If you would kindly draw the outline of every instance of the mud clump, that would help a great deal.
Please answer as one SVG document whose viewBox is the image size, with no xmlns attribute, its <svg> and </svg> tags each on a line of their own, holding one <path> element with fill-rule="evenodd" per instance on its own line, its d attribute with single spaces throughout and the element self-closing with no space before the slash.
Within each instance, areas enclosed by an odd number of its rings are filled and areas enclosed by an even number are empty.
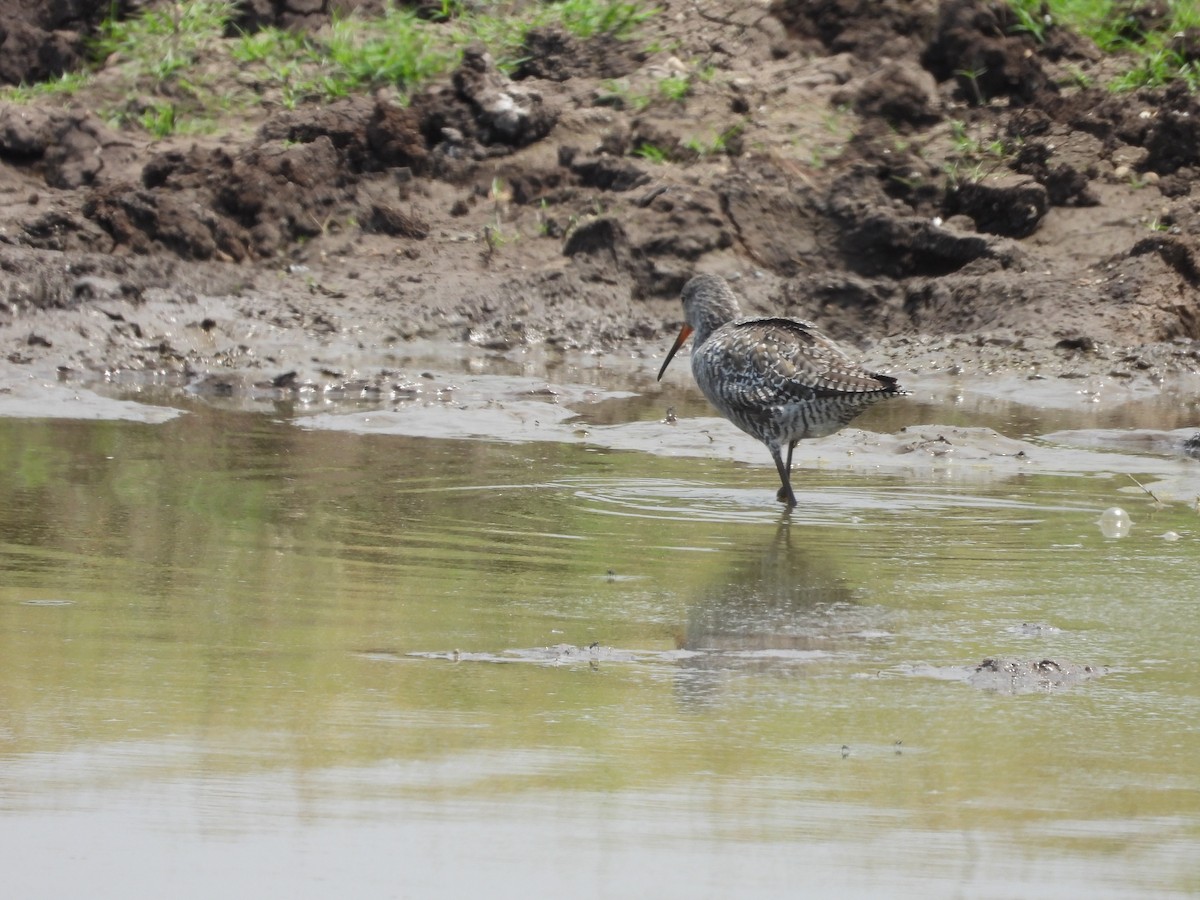
<svg viewBox="0 0 1200 900">
<path fill-rule="evenodd" d="M 107 0 L 77 0 L 60 3 L 31 3 L 24 0 L 0 0 L 0 84 L 14 85 L 27 84 L 53 79 L 78 68 L 86 62 L 87 36 L 109 14 L 122 11 L 130 5 L 125 2 L 114 3 Z"/>
<path fill-rule="evenodd" d="M 1174 173 L 1185 167 L 1191 168 L 1200 165 L 1200 101 L 1186 90 L 1185 84 L 1174 85 L 1165 92 L 1164 100 L 1146 131 L 1142 143 L 1148 152 L 1140 167 L 1143 171 L 1151 171 L 1161 175 Z"/>
<path fill-rule="evenodd" d="M 911 64 L 890 63 L 865 78 L 853 96 L 854 107 L 859 114 L 868 117 L 877 117 L 898 128 L 908 129 L 931 125 L 942 117 L 942 103 L 938 93 L 935 78 L 927 71 Z"/>
<path fill-rule="evenodd" d="M 1106 669 L 1101 667 L 1056 661 L 1051 659 L 1029 660 L 987 658 L 967 673 L 966 682 L 977 688 L 1015 694 L 1050 691 L 1073 687 L 1106 674 Z"/>
<path fill-rule="evenodd" d="M 519 63 L 514 74 L 515 80 L 540 79 L 556 82 L 564 82 L 576 77 L 596 77 L 611 79 L 623 77 L 635 70 L 645 55 L 635 47 L 604 34 L 591 41 L 581 41 L 560 28 L 551 26 L 539 26 L 529 30 L 526 35 Z"/>
<path fill-rule="evenodd" d="M 1097 176 L 1094 165 L 1084 172 L 1067 163 L 1054 163 L 1054 148 L 1045 142 L 1032 141 L 1025 144 L 1017 154 L 1013 167 L 1017 173 L 1030 176 L 1045 189 L 1047 202 L 1053 206 L 1095 206 L 1101 203 L 1091 186 L 1091 181 Z"/>
<path fill-rule="evenodd" d="M 105 180 L 103 148 L 122 144 L 90 114 L 27 112 L 13 106 L 0 108 L 0 154 L 33 163 L 48 185 L 65 189 L 94 185 L 97 189 L 80 205 L 80 215 L 101 227 L 112 240 L 105 250 L 141 253 L 169 252 L 190 260 L 246 261 L 271 257 L 296 242 L 317 237 L 332 223 L 355 219 L 376 233 L 402 237 L 423 237 L 429 226 L 399 209 L 400 191 L 389 192 L 369 183 L 369 175 L 403 169 L 410 175 L 436 175 L 460 179 L 471 171 L 470 163 L 509 154 L 515 149 L 544 138 L 554 126 L 557 114 L 543 103 L 539 94 L 505 79 L 482 47 L 469 48 L 454 78 L 454 90 L 426 93 L 410 108 L 361 97 L 305 114 L 286 112 L 262 126 L 254 143 L 234 154 L 222 147 L 193 147 L 153 155 L 143 166 L 139 185 Z M 59 222 L 64 229 L 88 230 L 80 219 L 67 216 Z M 28 244 L 48 247 L 33 229 L 25 230 Z"/>
<path fill-rule="evenodd" d="M 898 667 L 898 673 L 962 683 L 979 690 L 1003 694 L 1020 695 L 1034 693 L 1050 693 L 1077 688 L 1107 674 L 1108 667 L 1046 658 L 1025 659 L 989 657 L 975 665 L 963 666 L 934 666 L 923 664 Z"/>
<path fill-rule="evenodd" d="M 119 171 L 136 159 L 136 152 L 130 141 L 112 130 L 92 113 L 76 110 L 44 109 L 0 102 L 0 159 L 33 172 L 49 187 L 65 190 L 72 190 L 97 184 L 109 172 Z"/>
<path fill-rule="evenodd" d="M 967 182 L 957 186 L 948 193 L 946 211 L 952 215 L 961 214 L 971 218 L 976 228 L 987 233 L 1019 238 L 1026 237 L 1035 232 L 1049 207 L 1049 194 L 1045 187 L 1030 177 L 1012 175 L 1004 178 Z"/>
<path fill-rule="evenodd" d="M 950 0 L 939 5 L 939 16 L 934 37 L 922 54 L 922 63 L 939 82 L 954 81 L 959 99 L 979 107 L 997 98 L 1008 98 L 1020 104 L 1032 103 L 1046 92 L 1054 92 L 1056 88 L 1043 69 L 1031 36 L 1022 33 L 1012 12 L 1005 4 L 982 4 L 974 0 Z"/>
<path fill-rule="evenodd" d="M 112 239 L 112 249 L 123 249 L 138 253 L 171 252 L 185 259 L 208 260 L 219 258 L 242 261 L 250 257 L 251 239 L 246 231 L 211 211 L 198 212 L 183 201 L 166 193 L 134 188 L 118 189 L 98 190 L 83 206 L 83 214 L 102 227 Z"/>
<path fill-rule="evenodd" d="M 916 2 L 875 2 L 869 0 L 801 2 L 797 0 L 773 0 L 770 11 L 785 27 L 790 36 L 818 41 L 831 53 L 847 52 L 862 58 L 870 58 L 910 56 L 928 43 L 937 28 L 938 3 L 933 0 L 920 0 Z"/>
</svg>

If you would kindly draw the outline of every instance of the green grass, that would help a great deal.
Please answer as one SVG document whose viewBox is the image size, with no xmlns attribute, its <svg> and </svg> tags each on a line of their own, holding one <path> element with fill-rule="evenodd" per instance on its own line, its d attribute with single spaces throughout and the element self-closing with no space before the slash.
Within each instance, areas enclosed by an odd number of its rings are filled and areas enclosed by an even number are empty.
<svg viewBox="0 0 1200 900">
<path fill-rule="evenodd" d="M 990 157 L 996 159 L 1003 159 L 1012 153 L 1015 148 L 1008 145 L 1003 141 L 997 138 L 986 140 L 980 135 L 971 133 L 966 123 L 960 120 L 950 120 L 950 125 L 952 142 L 958 155 L 965 158 Z"/>
<path fill-rule="evenodd" d="M 633 150 L 633 155 L 644 159 L 655 164 L 664 164 L 668 162 L 669 156 L 666 150 L 653 144 L 647 143 L 643 143 Z"/>
<path fill-rule="evenodd" d="M 395 86 L 404 97 L 455 67 L 466 44 L 483 41 L 502 70 L 510 71 L 521 62 L 521 49 L 530 28 L 555 24 L 582 39 L 605 35 L 628 40 L 640 25 L 659 12 L 642 0 L 563 0 L 554 4 L 527 0 L 444 0 L 431 18 L 420 18 L 410 9 L 389 5 L 382 16 L 338 15 L 319 38 L 274 28 L 239 34 L 232 27 L 236 10 L 235 0 L 185 0 L 157 5 L 129 19 L 110 18 L 102 24 L 92 44 L 93 71 L 68 75 L 40 85 L 25 85 L 0 91 L 0 99 L 22 102 L 49 95 L 72 96 L 96 82 L 92 74 L 105 69 L 107 90 L 116 81 L 127 93 L 97 111 L 114 124 L 139 127 L 160 138 L 175 131 L 211 128 L 222 113 L 261 106 L 265 94 L 288 109 L 306 102 L 325 102 L 383 86 Z M 228 81 L 216 86 L 213 73 L 228 68 L 231 61 L 240 74 L 231 93 Z"/>
<path fill-rule="evenodd" d="M 454 47 L 441 43 L 435 30 L 410 10 L 400 10 L 393 7 L 388 9 L 382 18 L 370 21 L 353 17 L 335 17 L 329 39 L 322 49 L 334 83 L 341 81 L 349 86 L 360 87 L 388 84 L 407 86 L 420 84 L 451 67 Z"/>
<path fill-rule="evenodd" d="M 105 99 L 99 113 L 118 124 L 143 128 L 155 135 L 211 127 L 227 112 L 252 111 L 268 102 L 290 108 L 309 102 L 324 102 L 390 85 L 404 97 L 454 68 L 466 44 L 482 40 L 502 70 L 510 71 L 520 63 L 525 38 L 532 27 L 556 25 L 584 40 L 602 36 L 628 40 L 636 36 L 640 27 L 661 11 L 648 0 L 472 0 L 443 0 L 432 16 L 422 19 L 407 7 L 389 6 L 381 17 L 339 16 L 317 37 L 272 28 L 241 35 L 231 28 L 236 9 L 235 0 L 183 0 L 155 5 L 128 19 L 109 18 L 100 28 L 92 44 L 93 70 L 0 91 L 0 98 L 18 102 L 49 96 L 72 97 L 97 83 L 94 74 L 104 69 Z M 1167 14 L 1155 22 L 1138 24 L 1128 13 L 1129 5 L 1122 0 L 1010 0 L 1014 29 L 1044 42 L 1051 27 L 1066 27 L 1086 35 L 1104 51 L 1124 56 L 1129 67 L 1107 86 L 1118 91 L 1182 81 L 1194 91 L 1200 90 L 1200 65 L 1183 57 L 1175 46 L 1175 34 L 1200 26 L 1200 5 L 1191 0 L 1169 0 Z M 612 87 L 611 98 L 637 110 L 657 99 L 682 104 L 697 85 L 713 78 L 713 69 L 701 69 L 662 79 L 641 94 Z M 228 69 L 231 61 L 240 73 L 235 85 L 215 83 L 215 72 Z"/>
<path fill-rule="evenodd" d="M 648 8 L 639 3 L 626 0 L 565 0 L 557 4 L 548 4 L 547 16 L 557 19 L 564 28 L 578 37 L 586 39 L 604 34 L 620 38 L 629 38 L 637 27 L 645 22 L 658 12 L 658 8 Z"/>
<path fill-rule="evenodd" d="M 174 104 L 167 102 L 156 102 L 144 111 L 138 119 L 138 123 L 149 133 L 158 138 L 165 137 L 176 132 L 177 110 Z"/>
<path fill-rule="evenodd" d="M 691 79 L 685 75 L 668 76 L 661 79 L 658 83 L 659 93 L 670 101 L 681 102 L 691 93 Z"/>
<path fill-rule="evenodd" d="M 653 102 L 653 98 L 648 94 L 636 91 L 622 81 L 608 80 L 602 83 L 602 93 L 598 102 L 612 106 L 640 111 L 648 107 Z"/>
<path fill-rule="evenodd" d="M 951 186 L 979 182 L 1007 164 L 1020 148 L 1020 139 L 1008 141 L 993 134 L 985 134 L 981 128 L 973 129 L 961 120 L 949 120 L 949 138 L 954 151 L 942 165 L 942 171 Z M 919 187 L 920 181 L 892 175 L 892 180 L 904 186 L 911 191 Z"/>
<path fill-rule="evenodd" d="M 1200 5 L 1191 0 L 1167 0 L 1167 14 L 1151 22 L 1139 22 L 1129 11 L 1136 5 L 1120 0 L 1008 0 L 1017 22 L 1014 30 L 1029 33 L 1040 42 L 1045 40 L 1046 30 L 1053 24 L 1071 29 L 1089 38 L 1104 52 L 1124 55 L 1129 61 L 1129 67 L 1108 85 L 1113 91 L 1127 91 L 1145 87 L 1156 87 L 1182 80 L 1194 92 L 1200 89 L 1200 64 L 1186 59 L 1173 45 L 1177 34 L 1200 27 Z"/>
<path fill-rule="evenodd" d="M 101 26 L 93 44 L 93 53 L 100 59 L 116 58 L 133 66 L 137 73 L 158 80 L 164 80 L 195 65 L 203 53 L 214 48 L 222 40 L 225 28 L 235 13 L 235 4 L 230 0 L 193 0 L 148 9 L 137 16 L 127 19 L 108 18 Z"/>
<path fill-rule="evenodd" d="M 84 71 L 82 72 L 68 72 L 56 78 L 31 84 L 23 84 L 0 91 L 0 97 L 16 103 L 29 103 L 41 97 L 58 95 L 71 96 L 85 87 L 91 80 L 91 73 Z"/>
<path fill-rule="evenodd" d="M 722 154 L 728 152 L 730 140 L 739 135 L 745 127 L 745 122 L 735 125 L 709 139 L 691 138 L 684 142 L 683 146 L 693 152 L 698 156 L 703 157 Z"/>
<path fill-rule="evenodd" d="M 1193 93 L 1200 89 L 1200 65 L 1195 61 L 1188 61 L 1177 51 L 1165 45 L 1147 46 L 1138 64 L 1132 69 L 1115 80 L 1110 86 L 1117 91 L 1135 90 L 1144 87 L 1157 87 L 1176 81 L 1183 81 Z"/>
<path fill-rule="evenodd" d="M 308 37 L 304 34 L 276 28 L 268 28 L 252 33 L 241 32 L 229 48 L 231 56 L 240 63 L 272 65 L 305 56 L 312 52 L 312 46 Z"/>
</svg>

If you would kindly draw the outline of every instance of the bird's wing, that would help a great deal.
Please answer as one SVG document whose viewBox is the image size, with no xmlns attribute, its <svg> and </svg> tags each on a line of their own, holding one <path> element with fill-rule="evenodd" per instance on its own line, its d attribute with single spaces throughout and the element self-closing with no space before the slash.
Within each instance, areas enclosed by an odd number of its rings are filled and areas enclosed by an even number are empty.
<svg viewBox="0 0 1200 900">
<path fill-rule="evenodd" d="M 752 406 L 829 397 L 899 392 L 894 378 L 870 372 L 854 362 L 830 339 L 809 323 L 786 318 L 758 317 L 735 320 L 722 327 L 705 342 L 700 352 L 711 353 L 710 364 L 722 368 L 725 378 L 721 392 L 729 403 Z"/>
</svg>

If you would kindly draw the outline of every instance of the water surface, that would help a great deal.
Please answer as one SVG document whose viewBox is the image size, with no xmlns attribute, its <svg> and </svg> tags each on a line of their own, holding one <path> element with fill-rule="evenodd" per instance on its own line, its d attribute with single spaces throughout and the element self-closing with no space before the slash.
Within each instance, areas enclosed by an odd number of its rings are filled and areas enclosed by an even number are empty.
<svg viewBox="0 0 1200 900">
<path fill-rule="evenodd" d="M 452 398 L 409 393 L 359 405 L 267 402 L 248 411 L 172 400 L 186 412 L 128 421 L 10 419 L 0 422 L 0 851 L 12 896 L 208 897 L 216 884 L 229 896 L 524 896 L 568 891 L 572 896 L 1185 896 L 1200 889 L 1200 664 L 1196 660 L 1197 511 L 1186 499 L 1198 466 L 1163 444 L 1120 445 L 1127 428 L 1179 430 L 1179 402 L 1034 407 L 934 387 L 856 422 L 868 436 L 922 423 L 992 427 L 1032 447 L 1033 459 L 920 455 L 898 463 L 866 442 L 805 448 L 794 515 L 782 516 L 766 453 L 709 415 L 684 382 L 664 391 L 588 368 L 558 374 L 541 393 L 519 372 L 448 371 Z M 471 432 L 472 391 L 501 415 L 502 441 Z M 1070 677 L 1007 677 L 1003 664 L 1049 661 Z M 1106 538 L 1097 520 L 1116 504 L 1134 520 L 1125 538 Z M 1175 484 L 1169 499 L 1145 490 Z"/>
</svg>

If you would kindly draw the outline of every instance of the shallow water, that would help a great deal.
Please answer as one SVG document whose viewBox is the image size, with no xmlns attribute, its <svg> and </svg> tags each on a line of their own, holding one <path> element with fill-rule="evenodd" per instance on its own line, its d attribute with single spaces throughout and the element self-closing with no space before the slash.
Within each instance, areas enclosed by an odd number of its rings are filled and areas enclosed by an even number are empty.
<svg viewBox="0 0 1200 900">
<path fill-rule="evenodd" d="M 138 421 L 0 420 L 0 844 L 10 896 L 209 897 L 217 884 L 227 896 L 527 896 L 566 891 L 575 896 L 1184 896 L 1200 890 L 1200 619 L 1196 613 L 1198 463 L 1172 450 L 1191 405 L 1176 396 L 1022 406 L 992 392 L 933 382 L 859 420 L 861 432 L 799 449 L 798 510 L 784 518 L 766 452 L 709 415 L 685 380 L 653 388 L 636 368 L 591 363 L 546 374 L 479 362 L 418 376 L 382 402 L 257 400 L 248 411 L 186 402 L 179 417 L 141 406 Z M 878 436 L 930 422 L 950 446 L 908 448 Z M 1110 506 L 1124 506 L 1134 524 L 1124 538 L 1105 538 L 1098 520 Z M 977 431 L 992 426 L 1025 452 Z M 1130 442 L 1130 425 L 1157 436 Z"/>
</svg>

